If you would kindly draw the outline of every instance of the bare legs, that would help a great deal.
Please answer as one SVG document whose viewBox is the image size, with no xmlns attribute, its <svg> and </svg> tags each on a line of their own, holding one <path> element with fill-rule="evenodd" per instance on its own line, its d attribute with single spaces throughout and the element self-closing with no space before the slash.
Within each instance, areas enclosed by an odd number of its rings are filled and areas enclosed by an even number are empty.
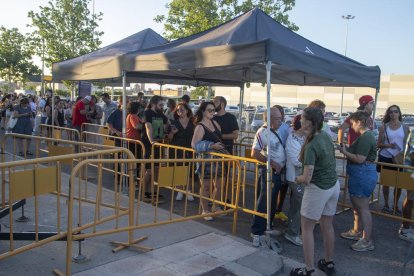
<svg viewBox="0 0 414 276">
<path fill-rule="evenodd" d="M 371 213 L 369 209 L 369 198 L 364 198 L 351 196 L 351 201 L 354 208 L 354 231 L 355 229 L 355 225 L 358 225 L 358 221 L 360 221 L 360 225 L 362 230 L 363 230 L 363 237 L 367 242 L 371 241 L 372 227 L 372 217 Z"/>
<path fill-rule="evenodd" d="M 304 256 L 307 270 L 310 270 L 314 268 L 314 235 L 313 233 L 316 221 L 302 216 L 301 219 L 302 235 Z M 320 224 L 322 232 L 324 245 L 325 260 L 328 262 L 333 260 L 334 246 L 334 242 L 335 238 L 334 233 L 334 229 L 332 224 L 333 216 L 322 216 L 320 220 Z"/>
<path fill-rule="evenodd" d="M 217 180 L 205 179 L 203 179 L 202 184 L 200 188 L 200 196 L 202 197 L 206 197 L 206 198 L 210 196 L 211 185 L 211 181 L 213 183 L 212 198 L 213 198 L 218 201 L 222 201 L 221 197 L 222 183 L 223 179 L 221 178 L 217 178 Z M 202 212 L 208 212 L 208 200 L 202 198 L 201 201 Z"/>
</svg>

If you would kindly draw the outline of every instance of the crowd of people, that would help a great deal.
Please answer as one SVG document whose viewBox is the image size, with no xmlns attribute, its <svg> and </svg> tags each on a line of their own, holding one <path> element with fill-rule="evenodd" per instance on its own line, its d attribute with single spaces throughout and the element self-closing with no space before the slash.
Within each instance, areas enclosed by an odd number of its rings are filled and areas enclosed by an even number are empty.
<svg viewBox="0 0 414 276">
<path fill-rule="evenodd" d="M 354 213 L 353 227 L 339 236 L 356 242 L 350 246 L 354 251 L 367 251 L 375 249 L 372 234 L 373 225 L 369 202 L 378 180 L 378 174 L 382 169 L 399 170 L 395 167 L 377 166 L 375 161 L 386 163 L 403 164 L 404 160 L 413 165 L 414 154 L 411 150 L 409 128 L 403 124 L 400 107 L 393 105 L 387 108 L 377 140 L 373 133 L 373 121 L 371 114 L 374 108 L 374 99 L 366 94 L 359 99 L 360 107 L 345 120 L 336 136 L 326 124 L 324 118 L 326 105 L 321 100 L 315 100 L 295 116 L 291 125 L 286 124 L 283 106 L 275 105 L 264 113 L 270 112 L 270 121 L 264 116 L 265 122 L 256 132 L 252 145 L 251 157 L 265 164 L 270 153 L 271 179 L 271 228 L 267 230 L 266 219 L 260 216 L 254 216 L 251 228 L 253 246 L 259 246 L 265 242 L 266 235 L 280 235 L 275 218 L 287 218 L 287 227 L 283 238 L 303 249 L 306 267 L 293 269 L 290 275 L 311 275 L 314 271 L 314 227 L 319 222 L 323 235 L 324 257 L 317 262 L 317 267 L 328 275 L 335 273 L 334 256 L 334 244 L 335 236 L 333 222 L 340 190 L 336 169 L 336 150 L 342 153 L 347 160 L 348 189 Z M 234 142 L 239 136 L 239 127 L 236 117 L 226 111 L 227 100 L 219 95 L 211 101 L 202 102 L 194 115 L 189 104 L 190 98 L 185 94 L 178 103 L 169 98 L 165 109 L 163 97 L 154 95 L 147 104 L 141 92 L 136 100 L 127 102 L 126 138 L 141 141 L 145 148 L 145 156 L 141 156 L 133 143 L 131 151 L 137 153 L 136 158 L 157 159 L 161 155 L 157 149 L 151 157 L 152 145 L 167 138 L 172 145 L 194 149 L 199 158 L 209 151 L 233 155 Z M 122 100 L 115 104 L 106 92 L 101 95 L 102 105 L 98 105 L 96 96 L 86 96 L 71 103 L 55 98 L 55 107 L 52 115 L 51 102 L 52 92 L 48 91 L 43 98 L 30 97 L 17 98 L 10 94 L 2 96 L 2 130 L 12 116 L 18 120 L 12 132 L 30 135 L 36 130 L 33 120 L 37 112 L 41 114 L 41 123 L 72 127 L 80 131 L 84 122 L 107 125 L 113 136 L 123 137 Z M 218 164 L 212 163 L 198 166 L 196 172 L 200 178 L 201 209 L 205 220 L 214 220 L 210 212 L 221 211 L 220 207 L 208 205 L 207 197 L 223 200 L 222 190 L 224 171 Z M 395 188 L 392 209 L 389 204 L 389 187 L 383 186 L 384 203 L 383 212 L 398 214 L 409 220 L 413 206 L 414 192 L 408 190 L 401 211 L 398 204 L 402 191 Z M 261 165 L 257 190 L 257 212 L 267 213 L 267 168 Z M 399 230 L 399 238 L 414 242 L 414 233 L 406 219 Z M 157 195 L 151 193 L 150 186 L 151 171 L 149 164 L 145 170 L 146 199 L 151 200 Z M 282 210 L 283 202 L 289 190 L 290 204 L 287 217 Z M 175 158 L 191 158 L 186 152 L 175 151 Z M 218 171 L 217 177 L 211 182 L 208 171 Z M 273 248 L 280 252 L 282 248 L 275 238 Z M 29 143 L 19 148 L 27 149 L 26 154 L 30 156 Z M 183 200 L 183 193 L 178 193 L 175 200 Z M 348 142 L 344 141 L 344 132 L 348 132 Z M 195 200 L 189 194 L 186 200 Z"/>
</svg>

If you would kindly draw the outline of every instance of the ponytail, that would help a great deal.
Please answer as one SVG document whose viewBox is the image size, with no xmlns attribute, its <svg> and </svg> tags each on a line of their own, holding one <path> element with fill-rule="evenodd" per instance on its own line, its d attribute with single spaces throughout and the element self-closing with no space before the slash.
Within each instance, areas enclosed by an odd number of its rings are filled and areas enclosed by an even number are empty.
<svg viewBox="0 0 414 276">
<path fill-rule="evenodd" d="M 299 160 L 303 163 L 304 159 L 305 151 L 306 146 L 313 140 L 317 132 L 321 130 L 323 126 L 324 117 L 321 110 L 317 108 L 313 108 L 307 107 L 309 108 L 305 108 L 302 114 L 306 120 L 310 121 L 312 124 L 312 128 L 310 133 L 308 134 L 304 144 L 301 149 L 300 154 Z"/>
</svg>

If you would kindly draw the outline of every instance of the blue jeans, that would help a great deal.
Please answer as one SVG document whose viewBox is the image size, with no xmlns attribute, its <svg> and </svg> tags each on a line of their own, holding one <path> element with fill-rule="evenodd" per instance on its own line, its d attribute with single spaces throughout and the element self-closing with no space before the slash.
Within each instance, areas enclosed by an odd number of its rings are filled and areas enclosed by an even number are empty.
<svg viewBox="0 0 414 276">
<path fill-rule="evenodd" d="M 366 198 L 370 197 L 374 190 L 377 183 L 378 177 L 375 164 L 371 163 L 354 164 L 348 162 L 347 167 L 347 173 L 349 177 L 348 182 L 348 188 L 350 196 Z"/>
<path fill-rule="evenodd" d="M 260 168 L 260 173 L 259 182 L 257 186 L 258 191 L 257 208 L 257 212 L 263 213 L 267 213 L 267 175 L 266 168 Z M 281 175 L 276 173 L 272 171 L 272 179 L 273 187 L 271 191 L 271 221 L 273 221 L 276 211 L 277 196 L 281 186 Z M 257 235 L 263 235 L 266 229 L 266 219 L 259 216 L 254 216 L 253 221 L 253 225 L 251 226 L 251 230 L 252 234 Z"/>
</svg>

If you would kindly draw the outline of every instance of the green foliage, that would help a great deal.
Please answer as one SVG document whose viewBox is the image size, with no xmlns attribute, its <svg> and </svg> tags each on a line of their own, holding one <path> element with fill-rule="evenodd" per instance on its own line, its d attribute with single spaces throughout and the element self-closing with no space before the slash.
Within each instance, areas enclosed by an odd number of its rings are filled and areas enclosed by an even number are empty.
<svg viewBox="0 0 414 276">
<path fill-rule="evenodd" d="M 71 95 L 70 91 L 56 89 L 54 92 L 54 94 L 60 96 L 60 97 L 64 97 L 69 98 Z"/>
<path fill-rule="evenodd" d="M 190 98 L 192 99 L 196 99 L 198 100 L 200 95 L 203 98 L 207 98 L 208 91 L 208 87 L 204 86 L 199 86 L 201 87 L 196 87 L 195 89 L 191 90 Z"/>
<path fill-rule="evenodd" d="M 294 23 L 290 22 L 287 12 L 291 10 L 295 5 L 295 0 L 246 0 L 242 1 L 238 0 L 173 0 L 165 6 L 169 9 L 167 16 L 163 15 L 159 15 L 154 18 L 155 22 L 164 24 L 164 36 L 171 40 L 188 36 L 193 34 L 198 33 L 225 22 L 255 7 L 260 8 L 276 20 L 294 31 L 300 29 Z"/>
<path fill-rule="evenodd" d="M 29 75 L 38 74 L 40 73 L 39 68 L 33 64 L 31 60 L 34 53 L 30 43 L 30 39 L 19 32 L 17 28 L 7 29 L 2 26 L 0 29 L 0 77 L 10 82 L 16 82 L 20 81 L 24 83 L 27 79 Z"/>
<path fill-rule="evenodd" d="M 98 26 L 98 21 L 102 20 L 102 13 L 92 15 L 88 8 L 88 4 L 91 0 L 50 0 L 47 6 L 40 6 L 40 12 L 36 13 L 31 10 L 28 15 L 32 22 L 29 26 L 33 28 L 34 45 L 36 50 L 36 54 L 42 57 L 44 51 L 44 58 L 46 66 L 50 68 L 53 62 L 57 62 L 83 55 L 97 49 L 101 45 L 100 36 L 104 33 L 97 30 Z"/>
</svg>

